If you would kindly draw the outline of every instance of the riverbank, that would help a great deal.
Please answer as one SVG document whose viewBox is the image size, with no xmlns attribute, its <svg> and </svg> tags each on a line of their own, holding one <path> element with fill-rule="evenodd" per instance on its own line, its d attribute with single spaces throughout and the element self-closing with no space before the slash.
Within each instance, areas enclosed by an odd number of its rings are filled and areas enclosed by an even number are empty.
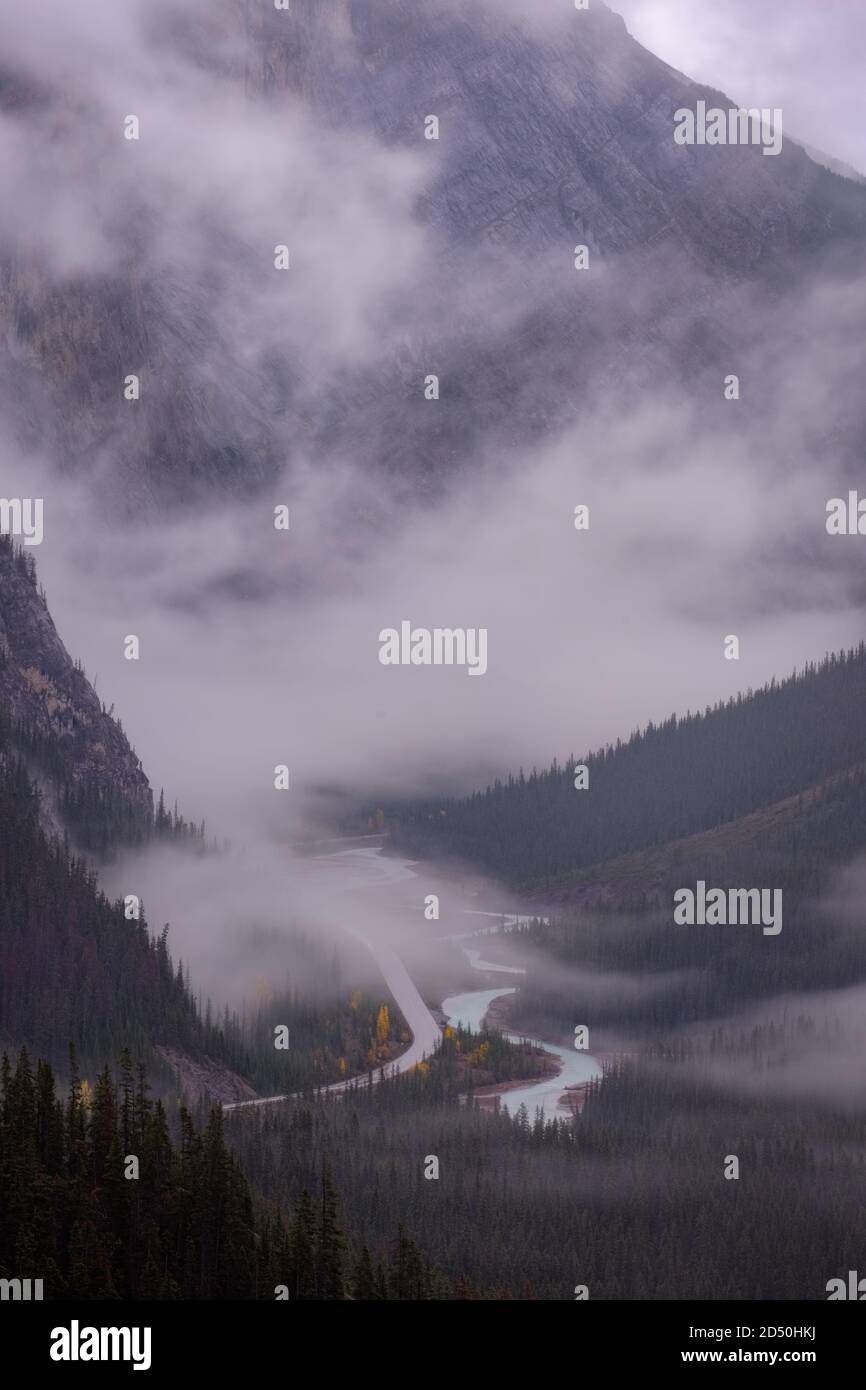
<svg viewBox="0 0 866 1390">
<path fill-rule="evenodd" d="M 564 1116 L 582 1113 L 588 1085 L 620 1060 L 638 1055 L 634 1052 L 607 1048 L 594 1050 L 591 1055 L 575 1052 L 576 1057 L 594 1061 L 600 1070 L 594 1074 L 563 1085 L 555 1102 L 555 1112 Z M 482 1026 L 502 1032 L 517 1044 L 520 1040 L 521 1032 L 515 1032 L 511 1017 L 516 996 L 514 991 L 503 992 L 490 1001 L 482 1020 Z M 541 1055 L 548 1059 L 549 1064 L 536 1079 L 538 1083 L 543 1083 L 552 1077 L 561 1075 L 565 1067 L 564 1057 L 569 1057 L 568 1049 L 564 1049 L 551 1038 L 536 1035 L 530 1040 L 546 1049 Z M 515 1080 L 479 1089 L 473 1096 L 486 1109 L 496 1109 L 503 1094 L 527 1088 L 526 1080 Z"/>
</svg>

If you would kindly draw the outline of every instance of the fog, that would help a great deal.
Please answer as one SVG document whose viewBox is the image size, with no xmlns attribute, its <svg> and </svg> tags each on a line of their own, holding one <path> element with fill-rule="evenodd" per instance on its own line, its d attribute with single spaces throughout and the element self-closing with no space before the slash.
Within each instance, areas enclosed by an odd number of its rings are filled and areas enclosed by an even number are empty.
<svg viewBox="0 0 866 1390">
<path fill-rule="evenodd" d="M 691 0 L 613 0 L 610 7 L 624 18 L 631 34 L 646 47 L 694 79 L 724 91 L 744 106 L 782 106 L 787 131 L 838 159 L 849 161 L 862 173 L 866 166 L 866 146 L 862 118 L 862 87 L 852 55 L 863 45 L 866 16 L 855 0 L 829 0 L 817 6 L 809 0 L 763 0 L 759 6 L 748 0 L 725 0 L 712 4 L 696 4 Z"/>
<path fill-rule="evenodd" d="M 669 252 L 605 267 L 592 291 L 611 325 L 632 320 L 621 343 L 579 343 L 592 391 L 524 439 L 494 413 L 453 449 L 454 475 L 413 484 L 367 466 L 388 428 L 390 391 L 417 391 L 444 341 L 517 354 L 516 389 L 529 404 L 556 394 L 548 357 L 513 343 L 533 312 L 572 302 L 576 322 L 585 311 L 572 271 L 543 250 L 530 264 L 511 248 L 451 248 L 418 207 L 436 171 L 437 150 L 406 150 L 372 121 L 347 133 L 294 91 L 266 102 L 250 96 L 250 57 L 237 32 L 204 3 L 76 6 L 45 0 L 26 11 L 4 5 L 0 17 L 4 71 L 17 74 L 0 119 L 0 177 L 17 192 L 0 210 L 0 243 L 15 250 L 8 298 L 36 283 L 46 338 L 14 337 L 0 369 L 0 397 L 11 420 L 0 440 L 5 495 L 44 495 L 46 528 L 38 568 L 58 630 L 126 729 L 153 785 L 234 846 L 235 859 L 184 862 L 164 851 L 111 872 L 113 885 L 134 877 L 157 920 L 169 916 L 207 991 L 238 969 L 237 922 L 279 925 L 289 915 L 325 931 L 341 924 L 299 865 L 290 874 L 284 845 L 316 825 L 327 790 L 370 801 L 471 788 L 507 772 L 583 753 L 646 723 L 723 699 L 860 638 L 862 581 L 847 542 L 826 537 L 825 502 L 842 491 L 858 438 L 853 342 L 866 294 L 858 266 L 820 265 L 781 302 L 719 285 Z M 237 429 L 231 484 L 215 473 L 181 504 L 161 491 L 136 454 L 138 406 L 188 418 L 215 440 Z M 146 279 L 162 310 L 156 355 L 169 378 L 156 383 L 149 342 L 127 339 L 142 355 L 100 364 L 117 379 L 117 412 L 90 414 L 82 363 L 97 360 L 102 300 L 88 297 L 111 276 L 123 287 L 111 332 Z M 731 83 L 750 100 L 757 76 L 732 67 L 730 31 L 659 3 L 639 19 L 621 5 L 637 36 L 657 34 L 663 59 L 700 58 L 698 77 Z M 381 666 L 378 633 L 407 619 L 415 626 L 487 629 L 488 671 Z M 774 88 L 772 65 L 757 74 L 795 127 L 846 158 L 863 158 L 855 140 L 835 137 L 827 107 L 809 102 L 816 81 L 805 60 L 814 31 L 804 18 L 787 89 Z M 731 341 L 729 370 L 742 376 L 742 400 L 725 403 L 716 363 L 682 347 L 716 307 Z M 328 406 L 344 392 L 357 404 L 357 439 L 328 435 Z M 488 22 L 554 26 L 562 19 L 521 5 Z M 424 409 L 444 416 L 467 385 L 457 374 Z M 142 402 L 119 400 L 124 374 L 141 371 Z M 78 316 L 51 346 L 51 321 L 74 302 Z M 349 52 L 353 39 L 338 5 L 327 20 Z M 186 376 L 172 397 L 171 352 L 184 357 Z M 274 247 L 290 245 L 291 273 L 273 270 Z M 24 381 L 37 417 L 17 425 Z M 723 659 L 726 635 L 740 636 L 740 661 Z M 122 139 L 128 114 L 140 117 L 141 140 Z M 274 529 L 275 505 L 290 506 L 290 530 Z M 276 765 L 290 767 L 291 790 L 274 790 Z M 140 637 L 140 661 L 124 660 L 126 635 Z M 574 530 L 576 505 L 590 507 L 590 530 Z M 832 415 L 833 435 L 814 426 Z"/>
<path fill-rule="evenodd" d="M 726 1042 L 716 1055 L 705 1055 L 687 1068 L 713 1086 L 745 1096 L 778 1101 L 806 1101 L 815 1106 L 862 1110 L 866 1095 L 862 1061 L 866 1035 L 866 987 L 858 986 L 836 991 L 819 991 L 775 997 L 748 1011 L 714 1023 Z M 763 1037 L 758 1062 L 749 1045 L 752 1029 L 775 1029 L 775 1042 Z M 806 1019 L 812 1024 L 808 1031 L 801 1025 Z M 700 1031 L 706 1044 L 705 1030 Z"/>
<path fill-rule="evenodd" d="M 644 723 L 712 703 L 860 638 L 859 584 L 848 541 L 824 533 L 826 487 L 824 460 L 789 454 L 784 487 L 777 472 L 753 467 L 759 438 L 705 436 L 695 410 L 660 397 L 615 420 L 601 415 L 538 451 L 524 473 L 509 477 L 482 472 L 439 506 L 389 517 L 376 538 L 353 530 L 349 509 L 344 546 L 338 492 L 309 472 L 260 498 L 139 528 L 100 524 L 97 545 L 88 494 L 46 485 L 46 537 L 38 559 L 51 610 L 70 650 L 82 658 L 104 701 L 113 702 L 151 777 L 196 820 L 206 815 L 216 834 L 277 828 L 303 809 L 304 790 L 338 786 L 372 798 L 476 785 L 490 776 L 587 751 Z M 381 666 L 379 632 L 406 619 L 417 626 L 484 627 L 489 632 L 486 675 L 470 680 L 464 668 Z M 275 793 L 272 769 L 283 762 L 291 769 L 292 791 Z M 291 530 L 274 530 L 273 501 L 291 506 Z M 131 632 L 141 639 L 140 661 L 124 660 L 122 639 Z M 590 506 L 590 530 L 574 530 L 574 506 Z M 724 660 L 724 637 L 740 636 L 740 661 Z"/>
</svg>

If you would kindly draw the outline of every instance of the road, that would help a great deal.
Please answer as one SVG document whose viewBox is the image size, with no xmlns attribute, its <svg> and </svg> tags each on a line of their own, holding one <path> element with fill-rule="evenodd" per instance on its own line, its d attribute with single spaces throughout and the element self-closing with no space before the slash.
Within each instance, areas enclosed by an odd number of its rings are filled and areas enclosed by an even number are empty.
<svg viewBox="0 0 866 1390">
<path fill-rule="evenodd" d="M 385 941 L 373 938 L 358 927 L 344 925 L 343 930 L 363 944 L 371 953 L 413 1036 L 411 1045 L 384 1070 L 388 1076 L 409 1071 L 432 1053 L 441 1040 L 441 1029 L 426 1005 L 396 951 Z M 417 877 L 403 861 L 382 858 L 379 850 L 370 848 L 345 851 L 318 857 L 310 862 L 312 870 L 335 896 L 383 887 Z M 223 1105 L 225 1111 L 265 1105 L 293 1099 L 297 1093 L 270 1096 Z M 322 1093 L 338 1094 L 366 1078 L 368 1073 L 320 1088 Z M 374 1085 L 382 1077 L 382 1070 L 373 1073 Z"/>
</svg>

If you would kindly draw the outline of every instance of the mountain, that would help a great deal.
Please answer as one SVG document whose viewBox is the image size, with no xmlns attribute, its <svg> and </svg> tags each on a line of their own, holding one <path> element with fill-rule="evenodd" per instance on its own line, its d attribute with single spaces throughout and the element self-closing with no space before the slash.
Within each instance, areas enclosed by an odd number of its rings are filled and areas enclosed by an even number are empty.
<svg viewBox="0 0 866 1390">
<path fill-rule="evenodd" d="M 7 535 L 0 537 L 0 705 L 12 745 L 25 754 L 44 785 L 42 813 L 50 829 L 71 832 L 87 848 L 106 848 L 112 842 L 141 839 L 152 826 L 154 814 L 152 791 L 141 764 L 118 723 L 102 705 L 80 665 L 72 660 L 57 632 L 38 584 L 32 552 L 17 548 Z"/>
<path fill-rule="evenodd" d="M 395 809 L 391 842 L 403 851 L 463 858 L 512 885 L 544 898 L 631 897 L 647 894 L 658 880 L 664 852 L 682 877 L 684 860 L 709 865 L 718 846 L 744 853 L 752 843 L 769 853 L 775 846 L 788 871 L 846 858 L 866 844 L 866 644 L 832 656 L 793 675 L 699 713 L 646 726 L 627 740 L 525 777 L 523 771 L 470 797 Z M 576 789 L 577 768 L 586 767 L 588 787 Z M 614 884 L 630 885 L 630 891 L 611 892 Z"/>
<path fill-rule="evenodd" d="M 71 1042 L 84 1066 L 100 1065 L 126 1048 L 146 1063 L 163 1088 L 177 1080 L 188 1096 L 211 1095 L 227 1101 L 254 1097 L 253 1081 L 269 1092 L 280 1087 L 302 1089 L 364 1069 L 383 999 L 352 988 L 354 979 L 324 944 L 288 930 L 284 937 L 286 957 L 307 981 L 304 996 L 273 990 L 244 1021 L 226 1011 L 216 1021 L 209 1000 L 203 1010 L 181 965 L 174 966 L 168 948 L 168 925 L 155 935 L 143 915 L 128 918 L 123 901 L 109 901 L 99 886 L 98 867 L 121 846 L 143 847 L 155 841 L 171 842 L 179 852 L 205 853 L 204 830 L 167 811 L 161 794 L 156 808 L 148 780 L 118 721 L 102 705 L 79 664 L 72 661 L 50 618 L 32 555 L 4 535 L 0 539 L 0 1050 L 24 1047 L 64 1070 Z M 385 1028 L 382 1058 L 405 1043 L 400 1013 L 392 1008 L 393 1022 Z M 290 1025 L 294 1047 L 286 1061 L 273 1048 L 274 1022 Z"/>
<path fill-rule="evenodd" d="M 815 251 L 832 241 L 866 235 L 866 192 L 810 160 L 799 145 L 786 141 L 779 156 L 764 157 L 752 147 L 730 147 L 719 160 L 707 160 L 703 149 L 674 144 L 675 111 L 703 99 L 709 107 L 735 105 L 722 93 L 694 82 L 646 50 L 629 35 L 623 19 L 602 2 L 546 28 L 474 0 L 418 6 L 407 0 L 296 0 L 288 16 L 251 2 L 247 7 L 253 38 L 249 51 L 248 84 L 271 99 L 283 91 L 300 96 L 315 112 L 347 129 L 361 124 L 390 146 L 417 147 L 427 112 L 440 116 L 435 172 L 419 203 L 418 214 L 453 245 L 508 245 L 531 254 L 567 249 L 576 235 L 605 257 L 667 244 L 713 271 L 722 267 L 739 277 L 791 251 Z"/>
<path fill-rule="evenodd" d="M 121 902 L 110 903 L 99 889 L 94 869 L 55 837 L 48 836 L 40 823 L 40 795 L 19 758 L 5 741 L 0 745 L 0 1049 L 28 1046 L 58 1067 L 66 1064 L 70 1043 L 89 1066 L 129 1046 L 138 1057 L 151 1055 L 154 1042 L 198 1053 L 221 1046 L 214 1030 L 202 1023 L 188 984 L 169 958 L 165 932 L 158 938 L 152 937 L 144 919 L 128 920 Z"/>
<path fill-rule="evenodd" d="M 56 1066 L 65 1066 L 70 1042 L 88 1065 L 128 1047 L 155 1066 L 164 1084 L 172 1073 L 159 1065 L 159 1048 L 172 1052 L 183 1068 L 208 1068 L 210 1089 L 231 1098 L 248 1097 L 253 1090 L 226 1067 L 227 1044 L 210 1022 L 202 1020 L 187 980 L 170 960 L 166 932 L 152 937 L 145 919 L 127 919 L 123 903 L 109 902 L 101 891 L 92 861 L 122 845 L 141 844 L 157 836 L 197 844 L 200 832 L 154 804 L 149 782 L 121 727 L 101 703 L 80 665 L 71 659 L 49 615 L 32 554 L 0 535 L 0 1048 L 28 1046 Z M 243 1065 L 243 1047 L 236 1038 L 236 1059 Z"/>
<path fill-rule="evenodd" d="M 857 169 L 844 161 L 837 159 L 823 151 L 802 141 L 797 141 L 814 162 L 847 179 L 860 183 L 866 183 L 866 177 Z"/>
<path fill-rule="evenodd" d="M 800 275 L 790 261 L 862 255 L 866 228 L 866 187 L 832 173 L 789 139 L 775 158 L 749 146 L 712 150 L 673 143 L 674 114 L 680 106 L 732 105 L 723 94 L 694 83 L 641 47 L 602 2 L 546 26 L 474 0 L 295 0 L 287 12 L 253 0 L 223 0 L 217 7 L 155 19 L 147 34 L 151 62 L 176 65 L 182 97 L 175 129 L 156 133 L 165 144 L 135 179 L 129 173 L 130 146 L 110 132 L 117 113 L 98 86 L 84 93 L 7 68 L 0 75 L 0 112 L 27 142 L 48 131 L 82 189 L 111 210 L 99 223 L 108 269 L 54 262 L 15 221 L 0 234 L 0 384 L 23 442 L 54 448 L 64 470 L 85 474 L 107 460 L 112 504 L 132 514 L 213 497 L 247 497 L 270 488 L 284 467 L 328 470 L 351 457 L 364 477 L 388 477 L 394 497 L 434 492 L 480 466 L 485 450 L 501 460 L 589 408 L 603 384 L 654 381 L 662 368 L 647 369 L 647 346 L 663 351 L 674 380 L 712 369 L 750 341 L 738 289 L 750 284 L 767 314 Z M 219 139 L 248 141 L 250 160 L 268 139 L 271 184 L 223 185 Z M 353 177 L 351 150 L 378 151 L 374 178 L 397 183 L 393 215 L 375 223 L 376 197 Z M 298 264 L 284 291 L 273 280 L 274 227 L 285 228 Z M 242 101 L 233 130 L 212 123 L 217 93 Z M 448 409 L 430 410 L 422 385 L 431 370 L 440 376 Z M 599 275 L 577 276 L 572 265 L 575 243 L 587 245 Z M 121 393 L 128 372 L 139 374 L 142 398 L 130 404 Z M 213 160 L 185 204 L 191 162 Z M 329 292 L 337 295 L 323 332 L 316 318 Z M 428 113 L 441 122 L 437 142 L 423 139 Z M 329 338 L 344 336 L 346 348 L 331 356 Z"/>
<path fill-rule="evenodd" d="M 386 816 L 390 848 L 414 858 L 459 861 L 516 890 L 525 914 L 497 938 L 526 975 L 507 1003 L 508 1027 L 566 1043 L 578 1017 L 592 1030 L 634 1037 L 638 1043 L 775 1007 L 785 1027 L 811 1002 L 830 1019 L 866 978 L 866 944 L 861 927 L 862 868 L 866 841 L 866 645 L 862 645 L 702 712 L 648 726 L 625 741 L 528 777 L 522 773 L 466 798 L 393 808 Z M 774 911 L 773 920 L 700 917 L 691 926 L 674 913 L 682 890 L 697 894 L 761 889 Z"/>
</svg>

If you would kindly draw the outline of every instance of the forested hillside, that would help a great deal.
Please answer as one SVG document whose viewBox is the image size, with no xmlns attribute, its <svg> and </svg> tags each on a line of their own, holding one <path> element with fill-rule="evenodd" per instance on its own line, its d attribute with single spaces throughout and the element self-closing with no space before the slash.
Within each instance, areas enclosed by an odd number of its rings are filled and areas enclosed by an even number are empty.
<svg viewBox="0 0 866 1390">
<path fill-rule="evenodd" d="M 866 1236 L 862 1203 L 864 1118 L 842 1108 L 747 1097 L 709 1085 L 698 1069 L 721 1052 L 759 1074 L 778 1061 L 785 1028 L 687 1046 L 661 1047 L 640 1062 L 618 1064 L 590 1092 L 576 1122 L 490 1115 L 459 1102 L 463 1083 L 453 1042 L 428 1069 L 323 1105 L 291 1104 L 223 1116 L 213 1108 L 199 1129 L 190 1114 L 150 1100 L 146 1079 L 122 1057 L 116 1082 L 105 1067 L 91 1086 L 81 1081 L 74 1063 L 65 1104 L 47 1064 L 3 1060 L 0 1117 L 0 1278 L 44 1278 L 46 1298 L 274 1299 L 278 1288 L 291 1299 L 541 1298 L 572 1301 L 576 1284 L 587 1285 L 591 1298 L 824 1299 L 827 1281 L 855 1267 Z M 725 1181 L 724 1164 L 731 1152 L 740 1160 L 740 1181 Z M 430 1155 L 440 1160 L 437 1179 L 423 1177 Z M 795 1029 L 814 1033 L 819 1021 L 800 1017 Z"/>
<path fill-rule="evenodd" d="M 516 887 L 546 890 L 580 869 L 724 825 L 788 798 L 814 789 L 841 772 L 854 772 L 866 761 L 866 644 L 832 655 L 781 682 L 775 681 L 700 713 L 671 718 L 585 757 L 589 788 L 575 789 L 575 759 L 525 777 L 523 771 L 470 797 L 396 809 L 389 819 L 393 847 L 408 853 L 450 855 L 470 862 Z M 854 797 L 854 816 L 844 813 L 822 836 L 821 854 L 844 853 L 866 840 L 862 773 L 846 786 Z"/>
<path fill-rule="evenodd" d="M 215 1033 L 203 1026 L 187 983 L 170 959 L 165 932 L 154 939 L 145 920 L 127 920 L 121 903 L 110 903 L 98 887 L 95 871 L 58 840 L 49 839 L 39 821 L 39 795 L 21 761 L 7 750 L 0 752 L 0 1039 L 7 1043 L 26 1044 L 56 1064 L 63 1062 L 71 1041 L 88 1061 L 126 1045 L 145 1052 L 153 1041 L 165 1041 L 187 1050 L 219 1045 Z"/>
<path fill-rule="evenodd" d="M 440 1064 L 336 1103 L 235 1112 L 226 1118 L 226 1135 L 256 1190 L 285 1206 L 313 1184 L 325 1159 L 331 1164 L 357 1239 L 375 1250 L 398 1220 L 412 1231 L 434 1264 L 456 1283 L 459 1296 L 573 1300 L 576 1284 L 588 1285 L 590 1299 L 824 1299 L 826 1280 L 857 1266 L 866 1236 L 862 1198 L 866 1119 L 845 1109 L 745 1097 L 719 1089 L 700 1077 L 701 1047 L 658 1047 L 652 1056 L 612 1067 L 602 1084 L 591 1084 L 581 1116 L 545 1122 L 521 1111 L 511 1118 L 459 1103 L 460 1073 L 446 1043 Z M 778 1039 L 769 1032 L 733 1042 L 750 1074 L 778 1061 Z M 725 1181 L 724 1161 L 731 1152 L 740 1158 L 740 1181 Z M 439 1178 L 424 1178 L 427 1155 L 439 1158 Z M 819 1024 L 804 1017 L 798 1026 L 814 1030 Z"/>
<path fill-rule="evenodd" d="M 51 1068 L 40 1060 L 34 1070 L 25 1052 L 14 1067 L 3 1057 L 0 1114 L 0 1279 L 43 1279 L 45 1299 L 274 1299 L 279 1286 L 290 1299 L 342 1299 L 354 1288 L 363 1299 L 415 1299 L 449 1295 L 448 1282 L 435 1278 L 410 1237 L 391 1222 L 391 1236 L 371 1262 L 369 1250 L 350 1249 L 341 1229 L 338 1197 L 326 1165 L 312 1178 L 310 1191 L 299 1192 L 292 1216 L 273 1206 L 255 1213 L 248 1183 L 224 1142 L 221 1111 L 213 1107 L 201 1131 L 183 1107 L 175 1117 L 150 1099 L 144 1070 L 134 1074 L 128 1053 L 122 1059 L 117 1084 L 105 1066 L 92 1087 L 81 1081 L 73 1056 L 67 1102 L 59 1100 Z"/>
<path fill-rule="evenodd" d="M 56 630 L 38 582 L 34 555 L 5 534 L 0 535 L 0 707 L 7 739 L 23 753 L 53 791 L 41 809 L 46 826 L 70 830 L 82 848 L 100 852 L 119 842 L 140 842 L 155 830 L 153 798 L 147 777 L 118 720 L 102 704 L 79 663 L 72 660 Z M 181 824 L 176 828 L 186 833 L 192 829 Z"/>
<path fill-rule="evenodd" d="M 306 980 L 304 992 L 273 991 L 247 1016 L 226 1009 L 217 1017 L 207 1002 L 197 1000 L 187 972 L 169 954 L 167 926 L 152 934 L 143 912 L 138 921 L 126 917 L 122 902 L 110 902 L 101 890 L 94 867 L 44 830 L 39 813 L 40 794 L 20 757 L 4 745 L 0 733 L 0 1045 L 16 1049 L 24 1045 L 63 1072 L 71 1042 L 87 1070 L 126 1047 L 150 1064 L 164 1087 L 172 1075 L 159 1059 L 180 1063 L 180 1078 L 188 1079 L 184 1061 L 206 1058 L 264 1090 L 305 1090 L 384 1064 L 410 1040 L 404 1024 L 387 995 L 358 990 L 333 950 L 295 930 L 285 932 L 286 978 L 296 972 Z M 179 823 L 158 807 L 155 831 L 176 835 Z M 274 1048 L 274 1025 L 287 1025 L 292 1047 L 281 1052 Z M 231 1099 L 255 1093 L 236 1089 Z"/>
<path fill-rule="evenodd" d="M 550 918 L 524 924 L 508 932 L 508 940 L 520 945 L 528 974 L 518 987 L 509 1016 L 519 1029 L 567 1042 L 577 1021 L 593 1028 L 608 1027 L 646 1037 L 699 1020 L 723 1017 L 757 1000 L 788 992 L 843 988 L 866 981 L 866 940 L 858 917 L 846 904 L 818 900 L 784 890 L 784 929 L 771 939 L 763 935 L 760 925 L 703 925 L 691 928 L 673 923 L 671 906 L 624 913 L 618 909 L 565 909 Z M 717 881 L 750 882 L 741 861 L 731 866 L 732 878 Z M 685 870 L 682 883 L 696 882 Z"/>
</svg>

